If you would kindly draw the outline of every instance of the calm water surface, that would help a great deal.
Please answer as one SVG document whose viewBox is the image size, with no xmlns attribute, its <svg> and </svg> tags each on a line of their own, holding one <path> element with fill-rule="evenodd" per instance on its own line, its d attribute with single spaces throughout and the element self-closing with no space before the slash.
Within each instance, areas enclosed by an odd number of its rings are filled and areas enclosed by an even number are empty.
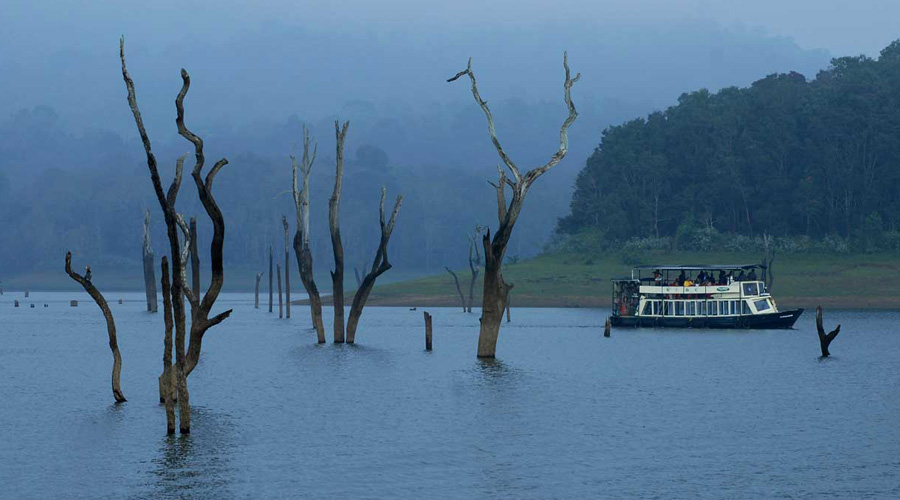
<svg viewBox="0 0 900 500">
<path fill-rule="evenodd" d="M 194 433 L 188 438 L 166 437 L 164 411 L 157 403 L 157 378 L 162 366 L 162 316 L 145 313 L 139 294 L 107 294 L 117 321 L 124 362 L 122 384 L 128 403 L 114 406 L 109 385 L 111 362 L 102 314 L 84 293 L 32 293 L 30 300 L 9 291 L 0 300 L 0 497 L 15 498 L 609 498 L 900 498 L 900 314 L 896 312 L 826 311 L 827 324 L 844 324 L 830 359 L 819 360 L 813 314 L 805 313 L 794 331 L 735 331 L 614 330 L 611 339 L 601 337 L 606 311 L 570 309 L 517 309 L 501 334 L 498 361 L 476 361 L 478 315 L 434 308 L 434 352 L 424 352 L 422 312 L 398 308 L 367 308 L 355 345 L 316 345 L 306 309 L 295 305 L 291 321 L 253 308 L 251 295 L 223 295 L 219 305 L 236 308 L 233 317 L 207 333 L 202 361 L 190 378 Z M 82 302 L 76 309 L 67 304 L 73 297 Z M 17 297 L 24 307 L 12 308 Z"/>
</svg>

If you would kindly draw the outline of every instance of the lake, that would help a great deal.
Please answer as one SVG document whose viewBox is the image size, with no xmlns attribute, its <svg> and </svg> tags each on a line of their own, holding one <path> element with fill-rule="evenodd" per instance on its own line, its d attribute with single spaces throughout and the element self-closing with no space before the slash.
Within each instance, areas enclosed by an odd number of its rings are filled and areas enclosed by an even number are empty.
<svg viewBox="0 0 900 500">
<path fill-rule="evenodd" d="M 6 498 L 512 498 L 900 498 L 900 341 L 898 312 L 824 311 L 827 329 L 841 322 L 842 332 L 831 346 L 832 357 L 820 361 L 813 311 L 806 311 L 792 331 L 747 331 L 614 329 L 611 338 L 601 336 L 606 309 L 515 309 L 501 332 L 497 361 L 477 361 L 478 314 L 464 314 L 457 308 L 429 308 L 434 317 L 434 351 L 425 353 L 422 309 L 366 308 L 354 346 L 315 343 L 307 308 L 294 305 L 290 321 L 253 307 L 252 294 L 222 294 L 218 306 L 235 308 L 233 316 L 207 333 L 201 362 L 188 380 L 194 409 L 190 437 L 166 437 L 164 409 L 157 403 L 157 378 L 162 369 L 163 315 L 146 313 L 141 293 L 106 293 L 117 322 L 123 359 L 122 388 L 129 402 L 115 406 L 110 389 L 111 358 L 102 314 L 85 293 L 32 292 L 30 299 L 9 291 L 0 298 L 0 485 Z"/>
</svg>

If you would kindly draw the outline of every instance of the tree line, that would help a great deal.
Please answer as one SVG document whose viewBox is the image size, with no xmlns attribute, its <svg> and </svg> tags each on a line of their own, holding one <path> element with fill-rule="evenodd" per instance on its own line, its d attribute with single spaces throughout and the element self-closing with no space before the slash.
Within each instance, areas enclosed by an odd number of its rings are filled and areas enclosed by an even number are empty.
<svg viewBox="0 0 900 500">
<path fill-rule="evenodd" d="M 714 93 L 706 89 L 683 94 L 673 107 L 605 129 L 600 143 L 577 178 L 569 215 L 559 220 L 556 232 L 566 238 L 588 235 L 613 243 L 634 240 L 670 240 L 683 247 L 695 246 L 691 240 L 712 236 L 714 244 L 735 236 L 753 240 L 766 234 L 785 238 L 840 239 L 853 250 L 896 250 L 900 243 L 900 69 L 900 39 L 882 50 L 878 59 L 864 56 L 836 58 L 811 81 L 798 73 L 772 74 L 745 88 L 729 87 Z"/>
</svg>

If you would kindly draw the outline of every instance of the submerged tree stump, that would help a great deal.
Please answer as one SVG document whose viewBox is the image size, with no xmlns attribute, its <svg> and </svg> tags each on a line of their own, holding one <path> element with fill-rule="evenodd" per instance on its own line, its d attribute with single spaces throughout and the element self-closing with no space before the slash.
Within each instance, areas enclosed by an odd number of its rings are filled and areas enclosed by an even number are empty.
<svg viewBox="0 0 900 500">
<path fill-rule="evenodd" d="M 426 351 L 432 351 L 432 316 L 426 311 L 424 312 L 425 330 L 425 339 Z"/>
<path fill-rule="evenodd" d="M 608 316 L 605 321 L 604 330 L 604 337 L 610 337 L 611 333 L 611 320 Z"/>
<path fill-rule="evenodd" d="M 106 320 L 109 340 L 109 346 L 112 352 L 114 360 L 112 372 L 112 390 L 116 403 L 127 402 L 123 394 L 120 387 L 120 376 L 122 364 L 122 360 L 117 343 L 117 335 L 116 328 L 112 313 L 108 306 L 107 302 L 101 293 L 89 280 L 72 270 L 71 263 L 72 256 L 71 252 L 67 252 L 65 260 L 65 271 L 70 277 L 81 285 L 84 289 L 94 300 L 102 312 Z"/>
<path fill-rule="evenodd" d="M 268 274 L 269 286 L 268 312 L 273 313 L 273 259 L 272 248 L 273 247 L 269 246 L 269 260 L 268 258 L 269 266 Z"/>
<path fill-rule="evenodd" d="M 256 274 L 255 287 L 255 308 L 258 309 L 259 307 L 259 293 L 261 277 L 263 276 L 263 272 L 260 272 Z"/>
<path fill-rule="evenodd" d="M 821 353 L 821 357 L 829 357 L 830 353 L 828 348 L 830 344 L 839 333 L 841 328 L 840 323 L 832 332 L 825 334 L 823 323 L 823 312 L 821 306 L 818 306 L 816 310 L 816 321 L 817 331 L 820 343 Z"/>
</svg>

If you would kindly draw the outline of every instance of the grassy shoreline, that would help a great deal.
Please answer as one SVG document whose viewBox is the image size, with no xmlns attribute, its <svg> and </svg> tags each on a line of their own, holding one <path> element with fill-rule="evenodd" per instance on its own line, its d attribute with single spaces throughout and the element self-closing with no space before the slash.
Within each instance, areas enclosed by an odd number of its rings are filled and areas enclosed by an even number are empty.
<svg viewBox="0 0 900 500">
<path fill-rule="evenodd" d="M 834 255 L 797 254 L 777 257 L 773 268 L 775 275 L 773 295 L 781 308 L 813 308 L 818 305 L 825 307 L 861 309 L 900 309 L 900 256 L 893 254 Z M 631 265 L 625 264 L 620 256 L 589 257 L 567 254 L 546 254 L 533 259 L 504 267 L 504 278 L 514 285 L 511 296 L 512 307 L 582 307 L 605 308 L 610 306 L 611 278 L 630 275 Z M 425 306 L 462 306 L 449 272 L 444 274 L 377 286 L 369 299 L 370 305 L 420 307 Z M 679 263 L 754 263 L 759 261 L 759 255 L 723 253 L 679 253 L 640 256 L 637 260 L 646 264 Z M 458 272 L 465 294 L 470 278 L 468 269 Z M 481 280 L 475 286 L 475 305 L 480 306 Z"/>
</svg>

